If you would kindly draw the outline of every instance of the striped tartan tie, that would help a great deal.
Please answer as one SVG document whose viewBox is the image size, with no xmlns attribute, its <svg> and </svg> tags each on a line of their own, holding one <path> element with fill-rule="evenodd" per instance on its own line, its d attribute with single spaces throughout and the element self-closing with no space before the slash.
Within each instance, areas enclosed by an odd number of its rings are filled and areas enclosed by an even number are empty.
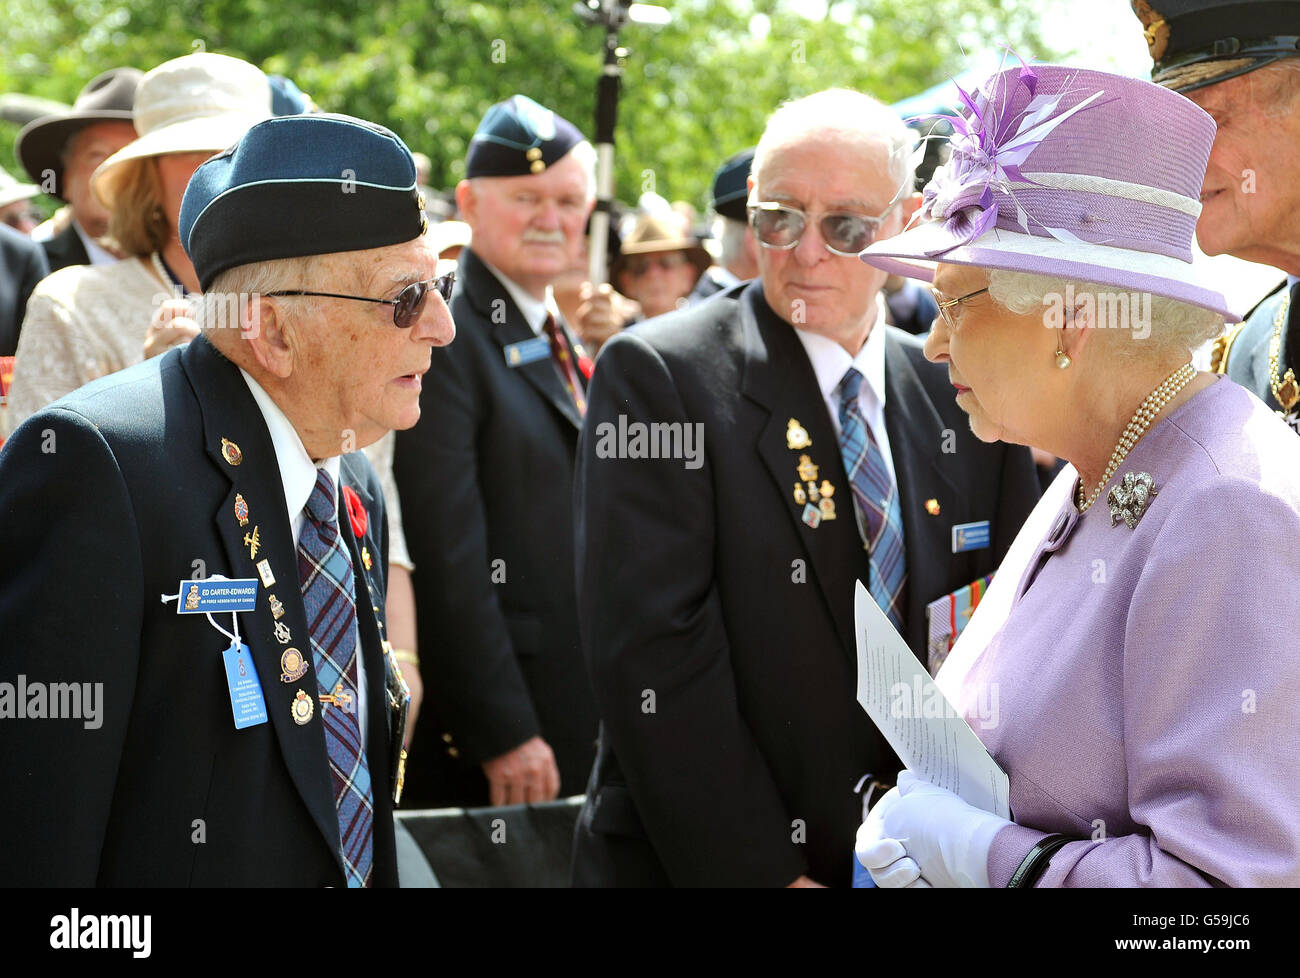
<svg viewBox="0 0 1300 978">
<path fill-rule="evenodd" d="M 869 592 L 897 630 L 902 631 L 906 573 L 901 510 L 896 489 L 879 447 L 871 433 L 857 398 L 864 376 L 851 366 L 837 387 L 840 399 L 841 450 L 859 517 L 859 523 L 869 555 Z"/>
<path fill-rule="evenodd" d="M 548 313 L 544 326 L 544 330 L 549 340 L 553 360 L 569 394 L 573 400 L 580 416 L 585 416 L 586 404 L 582 389 L 568 345 L 553 316 Z"/>
<path fill-rule="evenodd" d="M 349 889 L 370 886 L 372 865 L 373 806 L 370 777 L 359 723 L 355 590 L 351 561 L 340 537 L 333 482 L 327 470 L 320 467 L 312 494 L 304 509 L 305 520 L 298 545 L 298 568 L 318 685 L 322 696 L 334 697 L 333 702 L 320 702 L 340 833 L 342 855 Z"/>
</svg>

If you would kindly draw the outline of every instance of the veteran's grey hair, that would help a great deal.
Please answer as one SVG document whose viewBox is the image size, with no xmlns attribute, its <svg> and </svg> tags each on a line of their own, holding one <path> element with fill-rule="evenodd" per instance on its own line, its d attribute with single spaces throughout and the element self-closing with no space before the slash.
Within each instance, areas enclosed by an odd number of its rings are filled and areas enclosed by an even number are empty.
<svg viewBox="0 0 1300 978">
<path fill-rule="evenodd" d="M 756 190 L 761 191 L 765 165 L 772 150 L 815 132 L 834 132 L 865 141 L 882 141 L 888 154 L 891 178 L 896 186 L 911 189 L 915 181 L 915 167 L 912 159 L 917 137 L 892 109 L 871 96 L 849 89 L 833 88 L 784 103 L 770 116 L 755 151 L 752 167 Z"/>
</svg>

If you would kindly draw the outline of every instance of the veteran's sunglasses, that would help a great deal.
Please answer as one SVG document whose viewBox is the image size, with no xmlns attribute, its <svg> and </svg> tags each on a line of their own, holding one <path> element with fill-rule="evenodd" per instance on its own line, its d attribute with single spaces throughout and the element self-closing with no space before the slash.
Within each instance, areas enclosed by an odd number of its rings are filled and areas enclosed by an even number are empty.
<svg viewBox="0 0 1300 978">
<path fill-rule="evenodd" d="M 398 328 L 409 328 L 417 322 L 424 308 L 430 286 L 437 291 L 445 303 L 450 300 L 455 280 L 455 272 L 451 271 L 432 280 L 412 283 L 401 290 L 395 299 L 382 299 L 324 292 L 300 290 L 285 290 L 266 293 L 267 297 L 296 296 L 313 296 L 345 299 L 390 305 L 394 306 L 393 321 Z"/>
<path fill-rule="evenodd" d="M 765 201 L 749 204 L 750 222 L 757 240 L 764 247 L 777 250 L 791 250 L 797 246 L 811 217 L 801 209 L 777 201 Z M 869 216 L 848 212 L 827 212 L 820 215 L 818 225 L 825 248 L 834 254 L 845 257 L 855 257 L 872 242 L 885 217 L 894 206 L 893 201 L 888 208 L 878 216 Z"/>
</svg>

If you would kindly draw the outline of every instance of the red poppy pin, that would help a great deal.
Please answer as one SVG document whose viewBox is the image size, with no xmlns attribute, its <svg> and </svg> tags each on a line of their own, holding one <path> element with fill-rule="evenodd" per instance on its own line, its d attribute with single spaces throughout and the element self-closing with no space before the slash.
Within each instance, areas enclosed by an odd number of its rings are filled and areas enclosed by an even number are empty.
<svg viewBox="0 0 1300 978">
<path fill-rule="evenodd" d="M 343 486 L 342 489 L 349 518 L 354 534 L 358 539 L 365 535 L 368 525 L 368 515 L 356 492 L 350 486 Z"/>
<path fill-rule="evenodd" d="M 590 380 L 594 369 L 594 365 L 593 360 L 584 353 L 577 356 L 577 366 L 585 379 Z"/>
</svg>

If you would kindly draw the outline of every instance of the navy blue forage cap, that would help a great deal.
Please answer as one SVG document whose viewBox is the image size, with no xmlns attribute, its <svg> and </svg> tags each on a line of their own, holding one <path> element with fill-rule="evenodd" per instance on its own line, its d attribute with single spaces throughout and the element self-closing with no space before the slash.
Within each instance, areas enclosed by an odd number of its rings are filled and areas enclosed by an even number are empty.
<svg viewBox="0 0 1300 978">
<path fill-rule="evenodd" d="M 402 140 L 388 129 L 363 120 L 340 114 L 304 114 L 272 118 L 253 126 L 234 146 L 200 165 L 186 188 L 179 219 L 179 235 L 205 291 L 225 269 L 266 260 L 369 249 L 402 243 L 421 236 L 426 226 L 412 155 Z"/>
<path fill-rule="evenodd" d="M 495 105 L 488 110 L 471 140 L 466 161 L 466 178 L 516 176 L 540 173 L 561 159 L 584 139 L 582 133 L 570 122 L 524 95 L 516 95 Z"/>
<path fill-rule="evenodd" d="M 712 186 L 712 207 L 715 213 L 742 222 L 747 222 L 747 199 L 748 195 L 747 182 L 750 172 L 755 150 L 751 147 L 732 156 L 719 167 L 714 176 Z"/>
<path fill-rule="evenodd" d="M 1260 2 L 1256 0 L 1131 0 L 1131 6 L 1141 22 L 1153 64 L 1151 81 L 1180 92 L 1195 90 L 1254 70 L 1283 58 L 1300 55 L 1300 2 Z"/>
</svg>

